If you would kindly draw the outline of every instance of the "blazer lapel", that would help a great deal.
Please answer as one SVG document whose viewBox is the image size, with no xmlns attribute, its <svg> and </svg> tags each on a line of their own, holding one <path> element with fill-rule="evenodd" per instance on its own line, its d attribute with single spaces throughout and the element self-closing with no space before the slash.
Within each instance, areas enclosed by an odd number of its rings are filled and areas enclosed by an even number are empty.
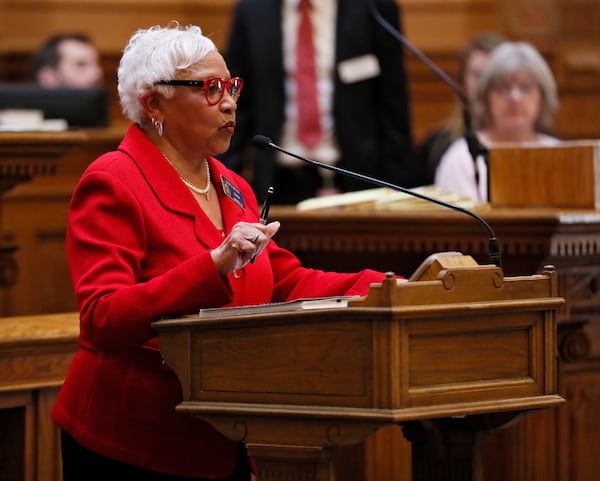
<svg viewBox="0 0 600 481">
<path fill-rule="evenodd" d="M 236 181 L 236 177 L 232 176 L 230 171 L 221 164 L 211 157 L 211 170 L 213 178 L 213 182 L 218 192 L 225 231 L 230 232 L 233 226 L 240 221 L 254 221 L 250 217 L 248 206 L 249 199 L 244 197 L 240 188 Z"/>
<path fill-rule="evenodd" d="M 214 247 L 222 242 L 222 235 L 206 215 L 190 191 L 180 179 L 176 171 L 168 162 L 160 151 L 143 133 L 136 125 L 132 125 L 118 149 L 127 154 L 136 164 L 147 181 L 149 186 L 166 210 L 194 219 L 196 236 L 199 242 L 208 247 Z M 214 163 L 211 163 L 211 171 L 214 167 Z M 213 182 L 215 177 L 213 172 Z"/>
</svg>

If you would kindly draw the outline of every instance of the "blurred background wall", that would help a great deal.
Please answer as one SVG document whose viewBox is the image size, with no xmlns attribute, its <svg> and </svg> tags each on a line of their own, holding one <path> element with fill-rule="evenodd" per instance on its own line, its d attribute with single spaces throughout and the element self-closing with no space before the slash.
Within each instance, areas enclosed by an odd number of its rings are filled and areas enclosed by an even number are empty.
<svg viewBox="0 0 600 481">
<path fill-rule="evenodd" d="M 563 139 L 600 138 L 600 4 L 597 0 L 399 0 L 403 15 L 403 24 L 407 38 L 449 74 L 455 74 L 458 52 L 473 36 L 486 31 L 495 31 L 515 40 L 522 39 L 534 43 L 547 58 L 558 80 L 561 102 L 556 128 L 557 135 Z M 45 38 L 54 33 L 68 31 L 82 31 L 90 35 L 100 50 L 113 100 L 111 120 L 113 124 L 125 123 L 115 99 L 116 68 L 122 49 L 130 36 L 136 29 L 177 20 L 181 23 L 196 23 L 211 35 L 220 49 L 225 46 L 229 25 L 230 13 L 235 0 L 70 0 L 0 0 L 0 81 L 15 81 L 27 79 L 28 57 Z M 449 113 L 454 99 L 449 89 L 415 58 L 409 54 L 407 67 L 410 75 L 412 99 L 412 116 L 416 142 Z"/>
</svg>

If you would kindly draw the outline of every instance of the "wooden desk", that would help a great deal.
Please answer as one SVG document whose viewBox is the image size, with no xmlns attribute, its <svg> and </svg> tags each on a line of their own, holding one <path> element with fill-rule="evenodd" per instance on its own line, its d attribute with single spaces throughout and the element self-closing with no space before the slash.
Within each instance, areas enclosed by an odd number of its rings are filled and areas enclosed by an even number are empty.
<svg viewBox="0 0 600 481">
<path fill-rule="evenodd" d="M 77 129 L 55 132 L 0 132 L 0 179 L 17 180 L 0 191 L 4 192 L 19 183 L 50 175 L 54 178 L 64 176 L 78 176 L 89 161 L 101 153 L 116 147 L 124 134 L 124 128 L 109 128 L 105 129 Z"/>
<path fill-rule="evenodd" d="M 596 460 L 600 457 L 600 438 L 597 434 L 600 423 L 600 254 L 600 211 L 540 209 L 482 209 L 477 210 L 493 227 L 502 246 L 504 275 L 529 275 L 536 272 L 545 264 L 555 265 L 559 278 L 559 293 L 568 300 L 559 313 L 559 392 L 569 403 L 553 412 L 539 412 L 505 430 L 497 431 L 488 446 L 486 458 L 486 481 L 586 481 L 597 476 Z M 337 210 L 299 212 L 295 208 L 273 207 L 270 218 L 281 221 L 282 226 L 276 237 L 278 243 L 294 251 L 305 265 L 327 269 L 351 271 L 368 267 L 389 270 L 408 276 L 432 252 L 455 250 L 471 255 L 480 263 L 488 262 L 488 239 L 486 231 L 471 218 L 442 208 L 434 208 L 420 211 L 356 212 Z M 353 463 L 362 456 L 368 480 L 378 481 L 394 479 L 394 453 L 406 461 L 406 448 L 398 431 L 367 443 L 365 453 L 353 452 Z"/>
<path fill-rule="evenodd" d="M 0 132 L 0 232 L 2 232 L 2 197 L 5 193 L 19 184 L 31 181 L 34 177 L 53 176 L 56 172 L 57 158 L 83 140 L 82 135 L 74 132 L 62 133 L 53 133 L 39 132 L 35 133 L 13 132 Z M 0 240 L 0 287 L 6 288 L 15 284 L 18 270 L 14 255 L 19 246 L 11 240 L 4 239 Z"/>
<path fill-rule="evenodd" d="M 45 312 L 59 312 L 44 310 L 44 300 L 49 298 L 68 299 L 71 303 L 66 310 L 75 310 L 64 250 L 67 204 L 76 181 L 91 158 L 115 143 L 120 133 L 110 130 L 85 131 L 75 130 L 63 132 L 0 132 L 0 230 L 4 236 L 0 257 L 0 297 L 3 315 L 10 315 L 11 307 L 18 306 L 16 291 L 25 284 L 23 303 Z M 79 325 L 77 313 L 32 316 L 0 317 L 0 479 L 14 481 L 59 481 L 61 474 L 58 431 L 51 421 L 49 415 L 77 344 Z M 58 228 L 58 248 L 54 253 L 45 247 L 49 238 L 44 229 L 50 219 Z M 5 231 L 6 197 L 11 195 L 21 208 L 8 210 L 9 231 Z M 28 233 L 36 233 L 39 244 L 22 242 L 33 237 Z M 49 262 L 60 270 L 46 269 Z M 33 284 L 38 279 L 41 285 Z"/>
<path fill-rule="evenodd" d="M 20 316 L 0 319 L 0 460 L 0 479 L 15 481 L 58 481 L 61 477 L 58 430 L 52 423 L 49 414 L 76 348 L 79 331 L 79 317 L 77 313 L 68 313 L 39 316 Z"/>
<path fill-rule="evenodd" d="M 124 133 L 123 129 L 90 129 L 61 132 L 36 132 L 0 133 L 0 161 L 12 162 L 19 165 L 51 158 L 52 164 L 52 175 L 38 176 L 11 188 L 1 199 L 2 218 L 0 222 L 0 230 L 6 243 L 13 246 L 12 260 L 14 265 L 12 272 L 13 283 L 0 290 L 0 316 L 28 315 L 74 311 L 77 307 L 68 271 L 65 251 L 66 217 L 71 194 L 83 170 L 100 154 L 116 147 Z"/>
</svg>

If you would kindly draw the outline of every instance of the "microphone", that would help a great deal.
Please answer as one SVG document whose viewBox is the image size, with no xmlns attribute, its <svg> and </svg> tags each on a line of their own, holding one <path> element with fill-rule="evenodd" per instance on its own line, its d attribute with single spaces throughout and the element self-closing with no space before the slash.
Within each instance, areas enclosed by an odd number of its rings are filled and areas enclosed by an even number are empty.
<svg viewBox="0 0 600 481">
<path fill-rule="evenodd" d="M 461 207 L 411 190 L 391 183 L 362 174 L 351 171 L 335 166 L 326 164 L 307 158 L 301 156 L 286 150 L 275 144 L 268 137 L 261 135 L 255 135 L 252 140 L 255 147 L 265 150 L 271 148 L 290 156 L 315 166 L 348 176 L 382 187 L 386 187 L 439 205 L 465 214 L 473 218 L 486 229 L 489 235 L 489 254 L 491 263 L 498 267 L 502 267 L 500 248 L 499 243 L 494 232 L 491 227 L 485 220 L 475 213 L 467 209 Z"/>
<path fill-rule="evenodd" d="M 477 166 L 477 158 L 481 155 L 484 159 L 485 163 L 488 164 L 489 152 L 487 148 L 481 144 L 472 127 L 472 120 L 468 98 L 461 87 L 449 76 L 421 51 L 415 46 L 380 14 L 375 5 L 375 0 L 370 0 L 369 5 L 371 13 L 374 18 L 380 25 L 424 64 L 445 83 L 451 88 L 460 100 L 462 108 L 463 119 L 465 130 L 464 137 L 467 143 L 468 149 L 474 163 L 475 177 L 475 181 L 478 187 L 480 182 L 479 175 L 479 170 Z"/>
</svg>

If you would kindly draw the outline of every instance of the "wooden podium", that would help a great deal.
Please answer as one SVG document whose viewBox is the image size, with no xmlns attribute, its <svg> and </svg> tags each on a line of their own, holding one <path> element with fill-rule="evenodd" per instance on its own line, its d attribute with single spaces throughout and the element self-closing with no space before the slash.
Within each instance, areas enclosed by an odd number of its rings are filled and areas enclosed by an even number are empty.
<svg viewBox="0 0 600 481">
<path fill-rule="evenodd" d="M 389 274 L 381 284 L 373 284 L 367 296 L 344 299 L 309 300 L 262 306 L 205 310 L 192 317 L 156 321 L 163 357 L 181 380 L 184 400 L 176 409 L 206 420 L 231 439 L 243 441 L 257 465 L 256 480 L 282 480 L 331 481 L 336 479 L 332 462 L 340 445 L 357 444 L 384 425 L 401 424 L 405 436 L 412 444 L 412 476 L 414 480 L 481 480 L 481 450 L 486 434 L 531 410 L 555 406 L 563 402 L 556 387 L 556 309 L 565 301 L 557 295 L 556 273 L 550 265 L 539 275 L 504 278 L 501 268 L 490 265 L 479 266 L 467 255 L 463 266 L 437 258 L 418 280 L 405 282 Z"/>
</svg>

